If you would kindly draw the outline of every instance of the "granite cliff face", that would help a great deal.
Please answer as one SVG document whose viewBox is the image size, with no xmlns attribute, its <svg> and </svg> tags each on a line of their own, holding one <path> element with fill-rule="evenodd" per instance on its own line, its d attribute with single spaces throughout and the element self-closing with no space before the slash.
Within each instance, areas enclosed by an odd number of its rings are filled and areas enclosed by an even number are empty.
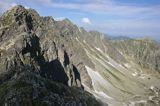
<svg viewBox="0 0 160 106">
<path fill-rule="evenodd" d="M 159 65 L 160 46 L 152 41 L 130 40 L 132 39 L 120 40 L 107 40 L 103 34 L 96 31 L 92 31 L 88 32 L 84 29 L 77 26 L 67 19 L 60 21 L 56 21 L 51 17 L 41 17 L 34 9 L 26 9 L 22 6 L 16 6 L 3 14 L 0 18 L 0 96 L 0 101 L 1 105 L 14 106 L 14 105 L 49 106 L 57 105 L 82 106 L 97 106 L 101 105 L 122 106 L 137 106 L 141 105 L 148 106 L 158 106 L 160 103 L 160 86 Z"/>
</svg>

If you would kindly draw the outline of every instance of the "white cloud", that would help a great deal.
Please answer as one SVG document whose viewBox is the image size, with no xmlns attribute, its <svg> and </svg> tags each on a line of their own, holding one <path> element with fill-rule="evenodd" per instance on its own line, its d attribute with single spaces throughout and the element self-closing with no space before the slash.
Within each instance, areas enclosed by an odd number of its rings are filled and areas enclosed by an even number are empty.
<svg viewBox="0 0 160 106">
<path fill-rule="evenodd" d="M 65 17 L 55 17 L 54 19 L 57 21 L 61 21 L 67 18 Z"/>
<path fill-rule="evenodd" d="M 49 0 L 34 0 L 29 2 L 36 3 L 37 3 L 38 6 L 40 4 L 48 7 L 61 8 L 70 9 L 81 10 L 79 11 L 94 13 L 99 14 L 112 15 L 125 16 L 136 16 L 138 15 L 142 17 L 147 16 L 154 15 L 160 15 L 160 12 L 156 10 L 160 10 L 160 5 L 154 6 L 156 5 L 150 6 L 144 6 L 136 5 L 126 4 L 120 3 L 122 4 L 117 4 L 115 1 L 111 0 L 81 0 L 77 0 L 81 2 L 80 3 L 76 2 L 66 2 L 68 3 L 62 1 L 62 2 L 55 1 Z"/>
<path fill-rule="evenodd" d="M 30 7 L 26 6 L 25 5 L 25 9 L 30 9 Z"/>
<path fill-rule="evenodd" d="M 126 4 L 120 3 L 122 4 L 118 4 L 113 0 L 75 0 L 80 2 L 81 3 L 75 2 L 63 2 L 63 0 L 58 1 L 50 0 L 24 0 L 24 2 L 27 2 L 29 4 L 33 4 L 38 6 L 42 6 L 58 8 L 73 9 L 78 10 L 83 12 L 87 12 L 99 14 L 110 15 L 114 15 L 128 17 L 135 17 L 137 16 L 142 17 L 155 16 L 160 15 L 160 12 L 157 10 L 160 10 L 160 5 L 146 6 L 145 6 Z M 10 7 L 11 7 L 11 3 L 11 2 L 13 3 L 12 5 L 14 5 L 15 2 L 16 4 L 16 0 L 10 0 L 12 1 L 4 0 L 5 1 L 0 0 L 0 12 L 4 11 Z"/>
<path fill-rule="evenodd" d="M 91 24 L 91 22 L 89 18 L 85 17 L 83 18 L 82 18 L 81 22 L 85 24 Z"/>
</svg>

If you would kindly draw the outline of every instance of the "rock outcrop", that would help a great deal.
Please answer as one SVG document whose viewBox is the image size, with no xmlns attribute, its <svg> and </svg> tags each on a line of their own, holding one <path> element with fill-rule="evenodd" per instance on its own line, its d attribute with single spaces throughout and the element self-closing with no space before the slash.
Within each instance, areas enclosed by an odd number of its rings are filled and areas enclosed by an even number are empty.
<svg viewBox="0 0 160 106">
<path fill-rule="evenodd" d="M 0 60 L 1 58 L 0 67 L 0 97 L 0 101 L 1 105 L 7 105 L 11 106 L 16 105 L 44 106 L 45 105 L 49 106 L 58 105 L 93 105 L 97 106 L 99 104 L 92 95 L 83 90 L 83 87 L 81 81 L 81 76 L 79 71 L 83 70 L 84 65 L 82 64 L 79 66 L 72 61 L 71 57 L 73 52 L 67 47 L 66 42 L 70 42 L 71 39 L 68 32 L 62 29 L 57 30 L 58 26 L 58 22 L 54 21 L 54 19 L 50 17 L 40 17 L 37 12 L 32 9 L 27 10 L 22 6 L 16 6 L 2 15 L 0 23 L 1 26 L 0 31 Z"/>
</svg>

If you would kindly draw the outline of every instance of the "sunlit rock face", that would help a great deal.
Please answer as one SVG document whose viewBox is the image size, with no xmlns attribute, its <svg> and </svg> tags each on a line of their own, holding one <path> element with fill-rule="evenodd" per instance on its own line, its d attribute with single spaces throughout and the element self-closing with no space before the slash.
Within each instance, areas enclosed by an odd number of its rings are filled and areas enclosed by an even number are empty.
<svg viewBox="0 0 160 106">
<path fill-rule="evenodd" d="M 56 21 L 51 17 L 41 17 L 34 9 L 26 9 L 22 6 L 16 6 L 3 14 L 0 18 L 0 73 L 0 101 L 1 105 L 23 105 L 44 106 L 63 105 L 68 104 L 72 106 L 101 106 L 99 105 L 108 106 L 137 106 L 141 105 L 148 106 L 159 106 L 160 99 L 159 95 L 160 81 L 159 73 L 160 65 L 160 48 L 159 44 L 147 39 L 134 39 L 108 40 L 103 34 L 96 31 L 92 31 L 88 32 L 84 29 L 77 26 L 67 19 L 60 21 Z"/>
</svg>

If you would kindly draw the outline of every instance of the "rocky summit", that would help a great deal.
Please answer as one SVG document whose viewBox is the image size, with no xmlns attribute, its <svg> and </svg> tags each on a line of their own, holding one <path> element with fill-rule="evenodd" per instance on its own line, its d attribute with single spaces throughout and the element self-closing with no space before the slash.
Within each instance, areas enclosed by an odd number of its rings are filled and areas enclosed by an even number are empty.
<svg viewBox="0 0 160 106">
<path fill-rule="evenodd" d="M 73 24 L 70 20 L 66 19 L 60 21 L 56 21 L 51 17 L 42 17 L 33 9 L 26 9 L 22 6 L 18 5 L 7 11 L 0 17 L 0 92 L 0 105 L 3 106 L 109 106 L 160 106 L 160 100 L 160 44 L 148 39 L 107 39 L 107 37 L 101 33 L 96 31 L 87 32 L 84 28 L 80 28 Z"/>
</svg>

